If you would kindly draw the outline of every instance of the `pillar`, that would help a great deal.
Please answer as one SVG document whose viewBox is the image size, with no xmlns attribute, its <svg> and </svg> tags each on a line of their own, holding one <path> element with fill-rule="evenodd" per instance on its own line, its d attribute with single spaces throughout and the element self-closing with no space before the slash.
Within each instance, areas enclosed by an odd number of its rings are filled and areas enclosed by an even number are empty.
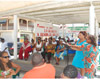
<svg viewBox="0 0 100 79">
<path fill-rule="evenodd" d="M 91 3 L 89 16 L 89 26 L 90 24 L 89 29 L 89 34 L 90 34 L 94 35 L 95 33 L 95 13 L 93 4 Z"/>
<path fill-rule="evenodd" d="M 17 31 L 18 20 L 17 22 L 18 18 L 17 20 L 17 15 L 14 15 L 14 59 L 17 59 L 17 33 L 18 29 Z"/>
</svg>

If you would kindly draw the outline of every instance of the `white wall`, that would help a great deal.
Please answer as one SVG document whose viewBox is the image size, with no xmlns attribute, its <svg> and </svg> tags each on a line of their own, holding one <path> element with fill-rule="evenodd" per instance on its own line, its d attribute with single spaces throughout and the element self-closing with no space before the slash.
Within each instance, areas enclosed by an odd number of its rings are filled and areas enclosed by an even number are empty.
<svg viewBox="0 0 100 79">
<path fill-rule="evenodd" d="M 3 32 L 2 34 L 1 32 L 1 37 L 5 39 L 5 41 L 9 42 L 13 42 L 13 36 L 12 32 Z"/>
</svg>

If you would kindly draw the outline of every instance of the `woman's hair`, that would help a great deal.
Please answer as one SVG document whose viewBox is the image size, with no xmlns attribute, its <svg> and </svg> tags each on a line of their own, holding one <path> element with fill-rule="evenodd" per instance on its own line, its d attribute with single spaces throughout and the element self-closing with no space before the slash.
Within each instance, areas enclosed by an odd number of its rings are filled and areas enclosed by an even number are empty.
<svg viewBox="0 0 100 79">
<path fill-rule="evenodd" d="M 94 36 L 92 35 L 88 35 L 88 38 L 91 40 L 91 44 L 95 46 L 97 46 L 96 40 Z"/>
<path fill-rule="evenodd" d="M 0 69 L 4 71 L 5 71 L 5 70 L 4 66 L 1 59 L 0 62 Z M 12 68 L 12 65 L 10 59 L 7 64 L 8 67 L 11 68 Z M 5 51 L 1 52 L 0 53 L 0 57 L 2 57 L 4 53 L 8 53 Z"/>
<path fill-rule="evenodd" d="M 80 31 L 79 33 L 83 34 L 84 38 L 88 37 L 87 36 L 87 35 L 86 31 Z"/>
<path fill-rule="evenodd" d="M 34 42 L 34 39 L 31 39 L 31 42 Z"/>
<path fill-rule="evenodd" d="M 41 37 L 38 37 L 38 41 L 39 39 L 41 42 Z M 38 42 L 39 45 L 39 41 Z"/>
</svg>

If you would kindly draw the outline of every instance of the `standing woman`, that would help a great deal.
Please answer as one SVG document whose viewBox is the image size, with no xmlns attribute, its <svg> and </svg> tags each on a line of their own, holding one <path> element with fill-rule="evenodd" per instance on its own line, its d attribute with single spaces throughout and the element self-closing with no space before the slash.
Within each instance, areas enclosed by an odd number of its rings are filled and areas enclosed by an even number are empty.
<svg viewBox="0 0 100 79">
<path fill-rule="evenodd" d="M 97 63 L 97 60 L 96 59 L 99 52 L 99 50 L 98 50 L 95 37 L 92 35 L 88 35 L 86 41 L 88 43 L 86 43 L 81 46 L 70 46 L 72 47 L 76 47 L 76 50 L 83 51 L 84 56 L 84 60 L 86 62 L 84 63 L 85 69 L 85 76 L 89 78 L 94 78 L 94 74 Z"/>
<path fill-rule="evenodd" d="M 9 60 L 9 56 L 7 52 L 5 51 L 1 52 L 0 53 L 0 78 L 11 78 L 12 76 L 17 74 L 20 70 L 20 66 L 16 64 Z M 12 68 L 15 68 L 16 70 L 15 72 Z"/>
<path fill-rule="evenodd" d="M 72 62 L 72 65 L 76 67 L 77 68 L 79 68 L 81 72 L 81 76 L 84 76 L 84 63 L 83 58 L 84 60 L 83 51 L 76 51 L 75 55 Z M 79 46 L 83 45 L 86 41 L 86 39 L 87 33 L 84 31 L 80 31 L 78 36 L 79 40 L 77 41 L 76 45 Z M 76 48 L 71 48 L 74 49 Z"/>
</svg>

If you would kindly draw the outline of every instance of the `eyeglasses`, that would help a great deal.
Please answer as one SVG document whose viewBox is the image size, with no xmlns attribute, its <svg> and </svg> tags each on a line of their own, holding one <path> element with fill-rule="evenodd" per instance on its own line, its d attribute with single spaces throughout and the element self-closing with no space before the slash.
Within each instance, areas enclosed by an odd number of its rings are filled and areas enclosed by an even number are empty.
<svg viewBox="0 0 100 79">
<path fill-rule="evenodd" d="M 10 56 L 1 56 L 4 58 L 10 58 Z"/>
</svg>

